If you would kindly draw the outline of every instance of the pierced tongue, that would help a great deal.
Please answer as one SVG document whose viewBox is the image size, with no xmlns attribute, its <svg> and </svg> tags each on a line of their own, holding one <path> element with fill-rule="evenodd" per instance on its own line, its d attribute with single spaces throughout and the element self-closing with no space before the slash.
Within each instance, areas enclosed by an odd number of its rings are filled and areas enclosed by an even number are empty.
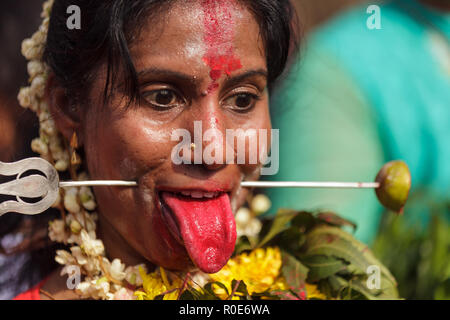
<svg viewBox="0 0 450 320">
<path fill-rule="evenodd" d="M 173 193 L 163 192 L 162 196 L 165 203 L 171 208 L 179 227 L 186 248 L 191 259 L 197 267 L 206 273 L 214 273 L 219 271 L 227 262 L 231 256 L 234 250 L 236 239 L 236 231 L 235 220 L 231 208 L 229 196 L 225 193 L 218 197 L 213 199 L 194 199 L 182 197 L 178 197 Z"/>
</svg>

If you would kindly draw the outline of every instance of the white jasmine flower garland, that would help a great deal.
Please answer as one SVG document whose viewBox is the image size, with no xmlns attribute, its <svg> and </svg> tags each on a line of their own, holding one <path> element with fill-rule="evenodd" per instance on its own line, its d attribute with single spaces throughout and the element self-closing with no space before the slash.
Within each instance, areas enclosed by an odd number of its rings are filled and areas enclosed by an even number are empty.
<svg viewBox="0 0 450 320">
<path fill-rule="evenodd" d="M 66 244 L 73 244 L 69 251 L 63 250 L 57 250 L 55 261 L 64 266 L 60 275 L 68 274 L 68 266 L 78 266 L 85 279 L 75 288 L 81 298 L 106 299 L 135 299 L 133 292 L 126 287 L 143 285 L 139 270 L 139 266 L 145 270 L 145 266 L 141 265 L 127 268 L 119 259 L 114 259 L 111 263 L 105 256 L 105 249 L 102 241 L 96 238 L 96 224 L 97 214 L 93 212 L 96 208 L 96 203 L 92 190 L 87 187 L 68 188 L 61 192 L 53 207 L 61 209 L 62 218 L 49 222 L 49 238 L 53 241 Z M 29 62 L 27 66 L 30 86 L 21 88 L 18 96 L 18 100 L 21 106 L 36 112 L 40 122 L 40 136 L 32 141 L 31 149 L 52 163 L 59 172 L 67 171 L 70 167 L 70 152 L 64 147 L 63 138 L 58 131 L 49 111 L 47 102 L 43 99 L 49 68 L 42 60 L 45 46 L 53 0 L 49 0 L 43 4 L 43 11 L 41 15 L 43 22 L 36 33 L 29 39 L 25 39 L 22 44 L 22 53 Z M 83 180 L 89 179 L 87 173 L 83 172 L 72 178 Z"/>
</svg>

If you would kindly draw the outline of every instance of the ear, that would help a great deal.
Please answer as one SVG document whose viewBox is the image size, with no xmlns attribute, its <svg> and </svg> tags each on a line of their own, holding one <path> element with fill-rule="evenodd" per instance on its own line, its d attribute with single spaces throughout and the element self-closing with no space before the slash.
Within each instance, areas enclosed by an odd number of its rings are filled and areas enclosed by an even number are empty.
<svg viewBox="0 0 450 320">
<path fill-rule="evenodd" d="M 79 144 L 81 147 L 83 139 L 81 130 L 81 111 L 78 105 L 73 102 L 67 95 L 66 89 L 59 84 L 54 74 L 52 72 L 48 77 L 45 95 L 47 99 L 50 113 L 53 118 L 58 129 L 69 142 L 74 132 L 77 134 Z"/>
</svg>

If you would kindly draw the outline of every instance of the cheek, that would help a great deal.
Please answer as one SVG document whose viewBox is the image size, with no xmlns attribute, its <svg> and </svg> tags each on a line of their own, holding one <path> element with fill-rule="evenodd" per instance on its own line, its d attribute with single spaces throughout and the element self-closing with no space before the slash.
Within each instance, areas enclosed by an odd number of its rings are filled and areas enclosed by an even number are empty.
<svg viewBox="0 0 450 320">
<path fill-rule="evenodd" d="M 250 116 L 250 121 L 246 122 L 243 126 L 236 129 L 242 129 L 246 134 L 246 149 L 245 147 L 246 159 L 245 164 L 241 165 L 247 176 L 255 179 L 259 177 L 259 171 L 262 165 L 261 162 L 261 153 L 267 152 L 269 150 L 271 142 L 271 126 L 270 115 L 266 104 L 265 107 L 258 110 L 258 113 Z"/>
<path fill-rule="evenodd" d="M 152 123 L 137 113 L 131 113 L 120 116 L 115 121 L 112 116 L 101 120 L 93 116 L 86 126 L 90 133 L 85 144 L 87 165 L 92 179 L 103 179 L 135 181 L 142 177 L 138 188 L 103 187 L 94 189 L 101 214 L 121 235 L 127 239 L 128 243 L 150 261 L 154 261 L 154 257 L 161 256 L 160 249 L 162 245 L 159 238 L 154 236 L 161 227 L 154 218 L 153 213 L 155 209 L 155 181 L 162 171 L 166 170 L 166 165 L 170 159 L 171 144 L 170 137 L 170 130 Z M 167 251 L 168 245 L 164 245 Z"/>
<path fill-rule="evenodd" d="M 144 173 L 147 180 L 146 185 L 151 189 L 157 174 L 170 157 L 170 136 L 163 128 L 159 127 L 157 129 L 136 112 L 129 112 L 119 117 L 104 116 L 101 120 L 93 114 L 85 129 L 90 130 L 85 143 L 86 160 L 91 179 L 96 180 L 114 180 L 137 181 Z M 139 204 L 151 212 L 154 207 L 154 190 L 142 190 L 137 188 L 102 187 L 94 190 L 102 213 L 107 216 L 111 223 L 124 232 L 129 233 L 125 228 L 133 228 L 128 221 L 124 221 L 124 217 L 136 215 L 143 210 L 138 210 Z M 127 212 L 126 216 L 122 212 Z"/>
<path fill-rule="evenodd" d="M 139 175 L 164 161 L 170 157 L 171 146 L 170 137 L 170 131 L 160 126 L 153 125 L 147 120 L 137 113 L 132 112 L 131 114 L 126 114 L 116 120 L 109 118 L 96 121 L 95 125 L 91 126 L 86 145 L 86 154 L 90 173 L 92 178 L 128 180 L 136 179 Z"/>
</svg>

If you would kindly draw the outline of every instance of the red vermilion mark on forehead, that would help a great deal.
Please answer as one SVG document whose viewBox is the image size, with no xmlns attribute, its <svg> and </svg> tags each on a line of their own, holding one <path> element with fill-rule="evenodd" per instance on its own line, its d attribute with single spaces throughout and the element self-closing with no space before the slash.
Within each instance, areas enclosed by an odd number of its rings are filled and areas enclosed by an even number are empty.
<svg viewBox="0 0 450 320">
<path fill-rule="evenodd" d="M 204 28 L 205 30 L 204 41 L 207 47 L 207 51 L 203 58 L 205 62 L 210 68 L 210 75 L 212 82 L 208 88 L 209 93 L 218 87 L 217 80 L 225 73 L 228 77 L 234 71 L 242 68 L 240 60 L 234 55 L 233 50 L 234 24 L 232 14 L 235 4 L 235 0 L 203 0 L 202 5 L 204 16 Z"/>
</svg>

